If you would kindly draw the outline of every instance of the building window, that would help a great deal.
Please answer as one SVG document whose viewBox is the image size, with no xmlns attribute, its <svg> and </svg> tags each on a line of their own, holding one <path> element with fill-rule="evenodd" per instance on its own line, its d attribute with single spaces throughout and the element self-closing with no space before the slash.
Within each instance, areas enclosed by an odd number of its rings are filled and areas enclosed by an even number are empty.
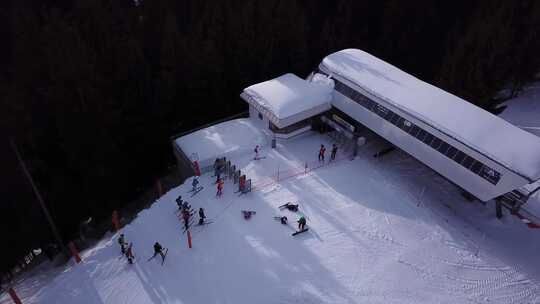
<svg viewBox="0 0 540 304">
<path fill-rule="evenodd" d="M 261 120 L 263 120 L 263 115 L 260 113 L 258 113 L 258 118 Z"/>
</svg>

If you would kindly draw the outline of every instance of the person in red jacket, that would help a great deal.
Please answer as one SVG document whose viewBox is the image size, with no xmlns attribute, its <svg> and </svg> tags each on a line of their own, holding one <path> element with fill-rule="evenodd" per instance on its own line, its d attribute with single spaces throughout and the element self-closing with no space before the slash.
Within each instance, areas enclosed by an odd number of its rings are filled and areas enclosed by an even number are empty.
<svg viewBox="0 0 540 304">
<path fill-rule="evenodd" d="M 224 183 L 222 179 L 219 179 L 218 183 L 217 184 L 217 191 L 216 196 L 221 197 Z"/>
<path fill-rule="evenodd" d="M 324 162 L 326 148 L 325 147 L 322 143 L 319 151 L 319 153 L 318 158 L 320 162 Z"/>
</svg>

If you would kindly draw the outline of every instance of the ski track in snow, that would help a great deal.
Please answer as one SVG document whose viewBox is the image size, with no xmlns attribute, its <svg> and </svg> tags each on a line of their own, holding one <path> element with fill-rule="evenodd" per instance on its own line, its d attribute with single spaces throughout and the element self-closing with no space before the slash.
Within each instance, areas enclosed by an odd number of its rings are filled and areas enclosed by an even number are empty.
<svg viewBox="0 0 540 304">
<path fill-rule="evenodd" d="M 193 227 L 192 232 L 194 248 L 188 250 L 181 224 L 174 213 L 176 196 L 187 193 L 191 180 L 164 195 L 149 209 L 143 210 L 133 222 L 122 230 L 129 241 L 134 241 L 135 265 L 129 265 L 120 257 L 115 234 L 107 236 L 94 247 L 83 252 L 83 263 L 79 265 L 69 264 L 63 268 L 42 271 L 24 279 L 16 287 L 25 303 L 86 303 L 90 304 L 123 303 L 436 303 L 540 303 L 540 264 L 533 244 L 540 241 L 540 237 L 523 229 L 520 223 L 509 219 L 502 223 L 493 219 L 492 208 L 476 203 L 466 202 L 455 187 L 403 153 L 396 150 L 376 161 L 371 157 L 377 146 L 366 145 L 354 161 L 346 160 L 299 175 L 239 197 L 230 181 L 226 180 L 223 198 L 215 198 L 214 178 L 204 174 L 199 180 L 205 187 L 198 195 L 187 199 L 194 208 L 203 207 L 213 224 Z M 277 149 L 269 151 L 266 159 L 252 162 L 249 155 L 232 160 L 253 182 L 275 176 L 277 166 L 283 171 L 300 167 L 304 162 L 316 159 L 316 150 L 320 143 L 330 146 L 329 138 L 314 133 L 279 145 Z M 309 231 L 291 238 L 299 214 L 276 208 L 286 202 L 300 203 L 300 211 L 308 220 Z M 156 240 L 170 249 L 163 267 L 160 258 L 147 262 L 152 253 L 151 246 Z M 250 220 L 244 220 L 240 212 L 244 209 L 257 211 Z M 272 218 L 277 215 L 287 215 L 289 223 L 286 227 Z M 4 294 L 0 299 L 1 304 L 10 303 Z M 314 159 L 303 159 L 308 154 Z"/>
</svg>

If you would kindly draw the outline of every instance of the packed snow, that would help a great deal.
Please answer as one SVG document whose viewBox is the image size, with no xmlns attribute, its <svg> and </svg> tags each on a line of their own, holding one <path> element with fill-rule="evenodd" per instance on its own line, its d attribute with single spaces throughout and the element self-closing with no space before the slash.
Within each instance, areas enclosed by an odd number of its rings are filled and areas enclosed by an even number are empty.
<svg viewBox="0 0 540 304">
<path fill-rule="evenodd" d="M 244 90 L 244 94 L 248 96 L 246 101 L 262 111 L 267 112 L 270 119 L 277 127 L 282 128 L 323 112 L 329 110 L 333 87 L 330 82 L 316 81 L 318 82 L 310 82 L 300 78 L 293 74 L 288 73 L 277 78 L 253 85 Z"/>
<path fill-rule="evenodd" d="M 405 72 L 365 52 L 355 49 L 347 49 L 332 54 L 323 59 L 321 67 L 352 82 L 370 94 L 375 96 L 408 113 L 476 150 L 533 181 L 540 179 L 540 138 L 518 128 L 498 117 L 458 97 L 420 80 Z"/>
<path fill-rule="evenodd" d="M 336 161 L 321 166 L 316 162 L 319 144 L 331 145 L 331 137 L 310 132 L 297 138 L 279 143 L 276 149 L 264 149 L 261 154 L 267 158 L 254 161 L 252 153 L 238 154 L 232 160 L 254 183 L 253 192 L 239 196 L 230 180 L 226 181 L 223 198 L 215 198 L 215 178 L 209 173 L 200 177 L 204 189 L 192 198 L 189 193 L 191 179 L 164 195 L 122 230 L 129 242 L 134 242 L 135 264 L 129 265 L 121 255 L 117 242 L 118 234 L 109 235 L 96 246 L 82 253 L 83 264 L 71 263 L 63 269 L 41 273 L 14 286 L 25 303 L 79 303 L 83 304 L 132 303 L 386 303 L 540 303 L 540 235 L 511 216 L 495 220 L 493 205 L 465 202 L 457 188 L 405 153 L 396 151 L 376 160 L 372 155 L 385 145 L 374 140 L 362 147 L 359 156 L 352 161 L 344 151 L 339 151 Z M 188 250 L 186 236 L 175 213 L 178 194 L 195 208 L 204 207 L 211 224 L 192 227 L 193 248 Z M 155 240 L 169 249 L 163 267 L 159 257 L 149 260 Z M 234 130 L 215 128 L 199 135 L 220 141 Z M 293 237 L 297 216 L 305 214 L 309 231 Z M 279 210 L 278 206 L 288 202 L 299 203 L 300 213 Z M 240 210 L 253 210 L 257 213 L 245 221 Z M 281 225 L 273 216 L 288 216 L 289 225 Z M 9 303 L 7 296 L 2 295 L 0 303 Z M 227 151 L 229 143 L 222 146 Z"/>
</svg>

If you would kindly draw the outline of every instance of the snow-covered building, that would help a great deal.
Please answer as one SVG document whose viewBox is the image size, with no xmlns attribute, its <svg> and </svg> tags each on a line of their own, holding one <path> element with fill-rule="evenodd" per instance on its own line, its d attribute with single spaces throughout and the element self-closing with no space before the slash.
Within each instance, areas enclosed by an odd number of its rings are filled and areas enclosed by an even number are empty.
<svg viewBox="0 0 540 304">
<path fill-rule="evenodd" d="M 279 77 L 260 83 L 250 86 L 244 90 L 240 96 L 249 104 L 249 110 L 250 118 L 264 130 L 273 136 L 284 137 L 295 135 L 303 131 L 309 130 L 311 126 L 311 119 L 321 113 L 325 112 L 331 108 L 332 91 L 333 85 L 331 81 L 323 79 L 316 79 L 309 81 L 303 79 L 293 74 L 288 73 Z"/>
<path fill-rule="evenodd" d="M 356 49 L 346 49 L 325 57 L 317 71 L 330 77 L 336 82 L 332 105 L 375 132 L 387 140 L 483 201 L 489 200 L 540 179 L 540 142 L 539 138 L 460 98 L 422 81 L 367 53 Z"/>
</svg>

